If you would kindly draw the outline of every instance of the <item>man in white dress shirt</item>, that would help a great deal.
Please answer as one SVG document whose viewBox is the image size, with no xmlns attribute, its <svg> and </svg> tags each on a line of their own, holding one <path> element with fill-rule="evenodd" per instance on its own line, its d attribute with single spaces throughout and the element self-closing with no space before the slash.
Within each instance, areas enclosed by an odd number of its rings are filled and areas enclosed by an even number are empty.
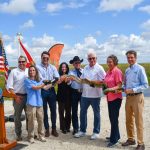
<svg viewBox="0 0 150 150">
<path fill-rule="evenodd" d="M 80 120 L 80 131 L 74 135 L 77 138 L 82 137 L 86 135 L 87 121 L 87 111 L 90 105 L 91 105 L 94 113 L 94 124 L 93 133 L 91 137 L 91 140 L 97 139 L 99 137 L 100 127 L 100 101 L 102 94 L 102 89 L 100 88 L 94 87 L 87 84 L 83 84 L 83 90 L 81 99 L 81 103 Z M 83 72 L 81 76 L 82 79 L 86 79 L 85 78 L 93 81 L 100 82 L 104 80 L 106 74 L 102 66 L 100 66 L 97 62 L 96 52 L 89 52 L 88 55 L 88 60 L 89 64 L 84 67 Z"/>
<path fill-rule="evenodd" d="M 22 56 L 21 55 L 18 59 L 18 67 L 12 70 L 9 75 L 7 82 L 7 88 L 11 93 L 15 93 L 16 95 L 16 97 L 13 102 L 14 110 L 14 115 L 15 131 L 17 137 L 16 139 L 17 141 L 21 141 L 22 139 L 21 135 L 22 133 L 21 126 L 22 128 L 21 119 L 21 115 L 23 110 L 23 108 L 25 112 L 26 104 L 26 100 L 27 96 L 25 88 L 24 83 L 25 78 L 28 76 L 28 69 L 26 69 L 26 65 L 27 61 L 26 57 Z"/>
</svg>

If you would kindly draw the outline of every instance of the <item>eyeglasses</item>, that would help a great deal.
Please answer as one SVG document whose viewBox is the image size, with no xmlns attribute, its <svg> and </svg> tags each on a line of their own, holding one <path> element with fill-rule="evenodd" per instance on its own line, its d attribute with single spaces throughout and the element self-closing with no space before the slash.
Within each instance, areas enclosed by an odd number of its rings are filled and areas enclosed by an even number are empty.
<svg viewBox="0 0 150 150">
<path fill-rule="evenodd" d="M 25 63 L 27 61 L 18 61 L 18 63 Z"/>
<path fill-rule="evenodd" d="M 88 60 L 95 60 L 97 58 L 95 57 L 90 57 L 92 58 L 88 58 Z"/>
</svg>

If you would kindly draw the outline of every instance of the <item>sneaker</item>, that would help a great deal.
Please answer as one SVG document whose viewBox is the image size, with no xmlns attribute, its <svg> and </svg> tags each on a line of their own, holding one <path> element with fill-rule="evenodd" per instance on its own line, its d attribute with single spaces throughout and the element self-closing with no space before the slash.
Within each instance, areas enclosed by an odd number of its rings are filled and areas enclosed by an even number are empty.
<svg viewBox="0 0 150 150">
<path fill-rule="evenodd" d="M 90 139 L 93 140 L 95 140 L 99 138 L 99 134 L 95 133 L 93 133 Z"/>
<path fill-rule="evenodd" d="M 34 138 L 30 138 L 29 141 L 32 145 L 34 142 Z"/>
<path fill-rule="evenodd" d="M 78 138 L 83 137 L 87 134 L 84 132 L 80 131 L 73 136 L 76 138 Z"/>
<path fill-rule="evenodd" d="M 46 139 L 44 137 L 40 137 L 39 140 L 42 142 L 46 142 Z"/>
</svg>

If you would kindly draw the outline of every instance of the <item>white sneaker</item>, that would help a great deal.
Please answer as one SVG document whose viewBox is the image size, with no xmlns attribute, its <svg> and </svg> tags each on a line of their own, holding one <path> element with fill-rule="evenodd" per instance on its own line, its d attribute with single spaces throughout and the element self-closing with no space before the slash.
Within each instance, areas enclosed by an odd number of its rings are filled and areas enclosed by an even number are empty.
<svg viewBox="0 0 150 150">
<path fill-rule="evenodd" d="M 80 131 L 73 136 L 76 138 L 78 138 L 83 137 L 87 134 L 84 132 Z"/>
<path fill-rule="evenodd" d="M 39 140 L 42 142 L 46 142 L 46 139 L 43 137 L 39 137 Z"/>
<path fill-rule="evenodd" d="M 93 140 L 94 140 L 99 138 L 99 134 L 95 133 L 93 133 L 90 139 Z"/>
<path fill-rule="evenodd" d="M 32 145 L 34 142 L 34 138 L 30 138 L 29 141 Z"/>
</svg>

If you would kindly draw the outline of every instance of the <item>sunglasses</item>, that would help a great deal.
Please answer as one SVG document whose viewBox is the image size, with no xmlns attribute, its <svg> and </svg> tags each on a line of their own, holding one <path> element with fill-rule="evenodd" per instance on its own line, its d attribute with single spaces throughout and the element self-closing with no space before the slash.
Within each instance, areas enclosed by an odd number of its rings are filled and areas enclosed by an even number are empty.
<svg viewBox="0 0 150 150">
<path fill-rule="evenodd" d="M 47 59 L 48 61 L 49 57 L 42 57 L 42 59 Z"/>
<path fill-rule="evenodd" d="M 27 61 L 18 61 L 18 63 L 25 63 Z"/>
<path fill-rule="evenodd" d="M 95 60 L 97 58 L 95 57 L 92 57 L 88 58 L 88 60 Z"/>
</svg>

